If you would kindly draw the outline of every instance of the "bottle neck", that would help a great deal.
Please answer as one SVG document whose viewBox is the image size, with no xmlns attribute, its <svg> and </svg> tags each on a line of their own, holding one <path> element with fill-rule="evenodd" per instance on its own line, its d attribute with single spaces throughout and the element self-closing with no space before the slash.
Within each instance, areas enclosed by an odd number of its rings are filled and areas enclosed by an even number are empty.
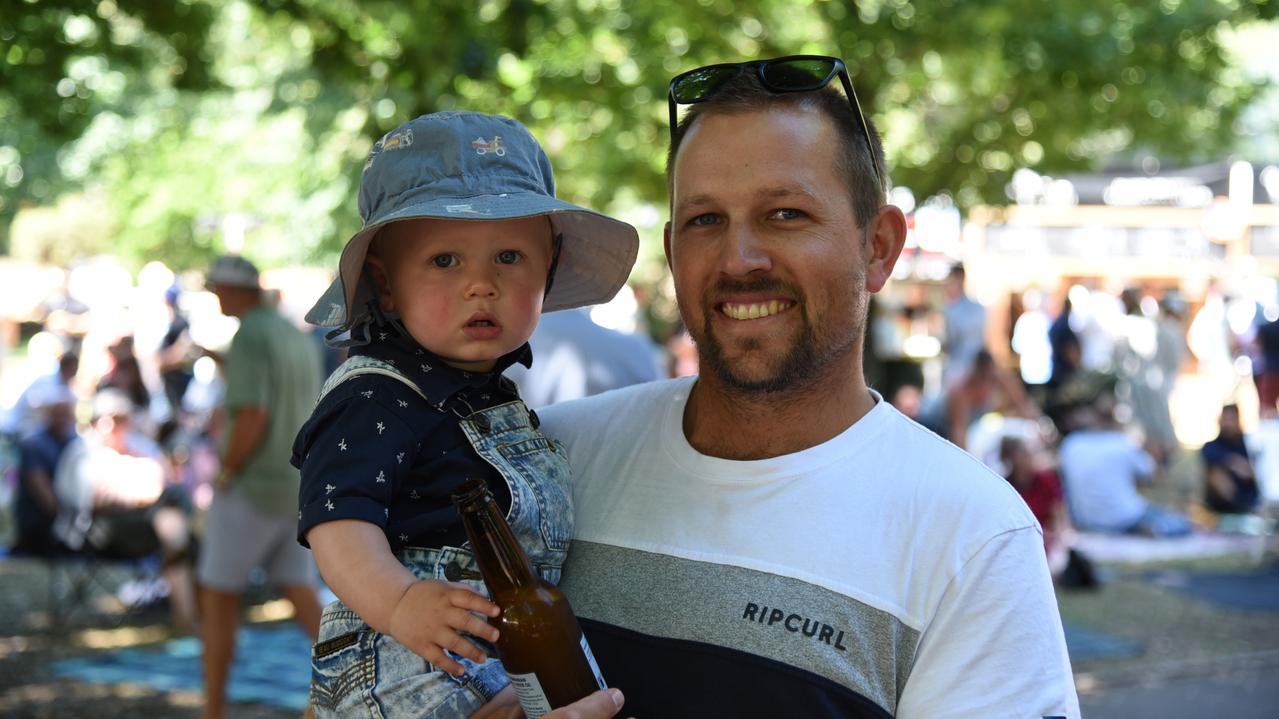
<svg viewBox="0 0 1279 719">
<path fill-rule="evenodd" d="M 464 508 L 461 514 L 472 547 L 473 553 L 487 586 L 495 598 L 509 590 L 536 585 L 538 579 L 525 552 L 516 539 L 493 499 L 487 496 Z"/>
</svg>

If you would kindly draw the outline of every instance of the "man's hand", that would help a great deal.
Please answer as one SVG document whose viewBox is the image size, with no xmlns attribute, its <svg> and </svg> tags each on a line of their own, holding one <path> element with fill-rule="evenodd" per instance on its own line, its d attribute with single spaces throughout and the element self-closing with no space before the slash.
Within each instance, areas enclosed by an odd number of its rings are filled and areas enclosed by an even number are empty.
<svg viewBox="0 0 1279 719">
<path fill-rule="evenodd" d="M 545 715 L 543 719 L 608 719 L 615 716 L 625 702 L 621 691 L 615 688 L 598 691 L 570 705 L 555 710 Z M 524 719 L 525 715 L 518 702 L 513 687 L 508 686 L 471 716 L 470 719 Z"/>
<path fill-rule="evenodd" d="M 463 675 L 465 668 L 446 654 L 445 649 L 478 663 L 486 661 L 486 655 L 474 644 L 459 633 L 465 632 L 492 642 L 497 640 L 499 631 L 471 612 L 478 612 L 489 617 L 497 617 L 500 609 L 468 585 L 437 580 L 423 580 L 412 583 L 391 612 L 390 634 L 407 647 L 439 669 L 455 675 Z"/>
</svg>

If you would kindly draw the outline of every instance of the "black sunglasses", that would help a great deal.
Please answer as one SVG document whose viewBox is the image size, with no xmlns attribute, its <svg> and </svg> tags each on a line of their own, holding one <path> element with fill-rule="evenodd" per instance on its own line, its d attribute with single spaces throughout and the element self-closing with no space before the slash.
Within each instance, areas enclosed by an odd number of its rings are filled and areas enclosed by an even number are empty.
<svg viewBox="0 0 1279 719">
<path fill-rule="evenodd" d="M 754 69 L 762 86 L 775 93 L 806 92 L 823 88 L 838 76 L 857 120 L 868 149 L 878 185 L 883 186 L 882 171 L 872 145 L 869 129 L 853 88 L 844 62 L 836 57 L 808 55 L 796 55 L 764 60 L 709 65 L 679 74 L 670 81 L 668 92 L 668 103 L 672 141 L 677 129 L 677 105 L 702 103 L 712 97 L 731 80 L 750 69 Z"/>
</svg>

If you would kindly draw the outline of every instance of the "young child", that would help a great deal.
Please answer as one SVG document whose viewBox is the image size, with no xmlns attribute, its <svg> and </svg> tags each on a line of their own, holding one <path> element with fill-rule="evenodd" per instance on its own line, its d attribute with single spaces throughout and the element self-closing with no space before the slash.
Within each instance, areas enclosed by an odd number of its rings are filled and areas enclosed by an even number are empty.
<svg viewBox="0 0 1279 719">
<path fill-rule="evenodd" d="M 572 533 L 570 475 L 562 451 L 537 431 L 538 422 L 501 372 L 516 362 L 531 364 L 528 340 L 542 312 L 605 302 L 624 284 L 637 253 L 638 236 L 631 226 L 556 199 L 549 160 L 534 138 L 515 120 L 467 111 L 420 116 L 388 134 L 374 146 L 365 165 L 358 202 L 364 228 L 350 239 L 341 256 L 339 278 L 311 311 L 308 321 L 349 331 L 350 358 L 327 380 L 314 412 L 297 437 L 292 460 L 302 472 L 298 540 L 312 548 L 322 575 L 339 600 L 325 608 L 313 660 L 312 703 L 319 717 L 346 717 L 376 706 L 385 717 L 465 717 L 509 683 L 501 665 L 489 656 L 498 632 L 480 617 L 499 613 L 486 598 L 450 493 L 468 478 L 484 478 L 535 566 L 549 581 L 557 581 Z"/>
</svg>

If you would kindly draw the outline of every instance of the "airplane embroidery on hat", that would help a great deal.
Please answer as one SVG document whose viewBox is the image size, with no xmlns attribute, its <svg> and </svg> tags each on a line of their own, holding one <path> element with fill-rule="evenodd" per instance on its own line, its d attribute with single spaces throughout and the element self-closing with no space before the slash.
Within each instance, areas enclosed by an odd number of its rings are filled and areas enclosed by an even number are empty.
<svg viewBox="0 0 1279 719">
<path fill-rule="evenodd" d="M 491 141 L 486 141 L 482 136 L 477 138 L 471 142 L 471 147 L 475 149 L 477 154 L 481 156 L 491 152 L 500 157 L 505 156 L 506 152 L 501 137 L 495 135 Z"/>
</svg>

